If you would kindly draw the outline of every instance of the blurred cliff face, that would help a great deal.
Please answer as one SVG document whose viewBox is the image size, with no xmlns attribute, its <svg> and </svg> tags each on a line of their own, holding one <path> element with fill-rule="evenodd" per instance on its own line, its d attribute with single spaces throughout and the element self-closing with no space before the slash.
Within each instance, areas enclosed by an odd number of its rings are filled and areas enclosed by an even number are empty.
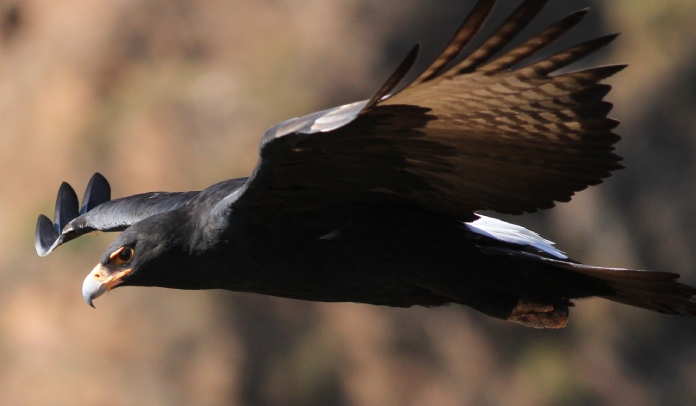
<svg viewBox="0 0 696 406">
<path fill-rule="evenodd" d="M 93 310 L 82 303 L 79 286 L 114 234 L 81 239 L 40 260 L 33 250 L 34 221 L 40 212 L 50 213 L 60 181 L 70 181 L 79 190 L 96 170 L 111 179 L 114 197 L 154 190 L 196 190 L 226 178 L 248 175 L 257 159 L 257 143 L 264 130 L 283 119 L 369 96 L 416 40 L 424 43 L 423 63 L 437 53 L 464 17 L 474 1 L 236 1 L 156 1 L 0 1 L 0 391 L 5 404 L 221 405 L 230 404 L 655 404 L 696 402 L 695 321 L 660 316 L 599 301 L 580 302 L 566 331 L 533 331 L 483 317 L 462 307 L 399 310 L 350 304 L 319 304 L 228 292 L 192 292 L 131 288 L 115 291 Z M 565 38 L 564 46 L 611 31 L 625 33 L 596 63 L 631 63 L 631 67 L 612 80 L 614 116 L 622 121 L 620 152 L 628 169 L 549 212 L 514 219 L 554 240 L 574 258 L 591 263 L 682 272 L 686 281 L 695 284 L 696 98 L 694 54 L 696 3 L 684 0 L 619 2 L 551 1 L 534 31 L 571 12 L 591 4 L 593 15 Z M 495 17 L 502 18 L 518 3 L 504 1 Z"/>
</svg>

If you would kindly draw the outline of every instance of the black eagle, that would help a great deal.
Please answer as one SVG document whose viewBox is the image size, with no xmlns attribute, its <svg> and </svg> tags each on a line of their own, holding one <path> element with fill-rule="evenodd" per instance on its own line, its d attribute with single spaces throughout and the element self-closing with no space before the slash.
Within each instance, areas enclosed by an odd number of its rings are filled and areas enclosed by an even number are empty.
<svg viewBox="0 0 696 406">
<path fill-rule="evenodd" d="M 88 304 L 109 289 L 124 286 L 156 286 L 180 289 L 227 289 L 315 301 L 356 302 L 399 307 L 462 304 L 492 316 L 533 327 L 564 328 L 573 299 L 595 296 L 659 312 L 692 317 L 696 315 L 696 288 L 678 283 L 679 274 L 588 266 L 572 260 L 537 234 L 516 225 L 476 214 L 481 210 L 518 214 L 549 208 L 570 199 L 574 193 L 600 182 L 621 166 L 613 146 L 621 138 L 613 132 L 618 122 L 607 117 L 612 105 L 604 100 L 611 87 L 599 82 L 623 69 L 624 65 L 601 66 L 568 73 L 553 73 L 610 43 L 616 35 L 592 39 L 532 63 L 525 62 L 581 21 L 587 10 L 576 11 L 510 50 L 502 51 L 536 16 L 546 1 L 525 0 L 479 47 L 462 52 L 483 26 L 496 1 L 480 0 L 432 65 L 398 92 L 394 90 L 415 62 L 419 46 L 415 46 L 391 76 L 371 98 L 285 121 L 268 130 L 261 140 L 259 162 L 250 177 L 223 181 L 202 191 L 170 193 L 152 192 L 111 200 L 109 183 L 97 172 L 89 182 L 81 206 L 72 187 L 63 182 L 58 193 L 54 222 L 41 214 L 36 228 L 36 249 L 42 257 L 64 243 L 92 231 L 122 231 L 83 283 L 83 295 Z"/>
</svg>

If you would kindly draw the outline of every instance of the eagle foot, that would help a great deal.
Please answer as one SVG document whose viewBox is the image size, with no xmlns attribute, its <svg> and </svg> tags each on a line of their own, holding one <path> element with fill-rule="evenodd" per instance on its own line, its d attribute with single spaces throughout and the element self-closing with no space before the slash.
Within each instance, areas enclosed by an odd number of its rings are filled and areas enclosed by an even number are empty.
<svg viewBox="0 0 696 406">
<path fill-rule="evenodd" d="M 557 305 L 543 304 L 520 300 L 507 320 L 521 324 L 527 327 L 540 328 L 548 328 L 555 329 L 566 327 L 569 312 L 567 305 Z"/>
</svg>

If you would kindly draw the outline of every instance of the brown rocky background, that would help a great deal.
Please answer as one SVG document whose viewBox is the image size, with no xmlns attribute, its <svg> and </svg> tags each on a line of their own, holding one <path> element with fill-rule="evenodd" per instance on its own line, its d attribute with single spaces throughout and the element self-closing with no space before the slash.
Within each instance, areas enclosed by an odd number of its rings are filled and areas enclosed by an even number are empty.
<svg viewBox="0 0 696 406">
<path fill-rule="evenodd" d="M 1 0 L 0 5 L 0 339 L 0 404 L 10 405 L 696 405 L 696 321 L 662 316 L 598 300 L 583 301 L 573 310 L 570 324 L 564 331 L 537 331 L 487 318 L 463 307 L 394 309 L 352 304 L 320 304 L 228 292 L 192 292 L 138 288 L 120 289 L 96 301 L 97 311 L 83 304 L 80 285 L 114 235 L 83 238 L 44 258 L 37 258 L 32 244 L 37 214 L 51 212 L 60 181 L 70 181 L 80 194 L 92 173 L 98 170 L 111 180 L 115 197 L 153 190 L 196 190 L 223 179 L 247 175 L 255 163 L 257 143 L 264 130 L 280 120 L 369 96 L 416 40 L 424 44 L 423 63 L 437 53 L 468 11 L 473 0 L 267 0 L 263 1 L 117 0 Z M 532 32 L 580 7 L 593 6 L 591 17 L 563 39 L 561 47 L 605 33 L 624 32 L 615 44 L 588 63 L 631 63 L 631 67 L 610 81 L 616 87 L 609 99 L 617 105 L 612 115 L 622 121 L 620 151 L 628 168 L 552 211 L 512 219 L 550 237 L 575 258 L 589 263 L 682 272 L 687 282 L 696 282 L 696 4 L 690 0 L 617 0 L 610 2 L 552 0 Z M 518 1 L 505 1 L 493 20 L 499 21 Z"/>
</svg>

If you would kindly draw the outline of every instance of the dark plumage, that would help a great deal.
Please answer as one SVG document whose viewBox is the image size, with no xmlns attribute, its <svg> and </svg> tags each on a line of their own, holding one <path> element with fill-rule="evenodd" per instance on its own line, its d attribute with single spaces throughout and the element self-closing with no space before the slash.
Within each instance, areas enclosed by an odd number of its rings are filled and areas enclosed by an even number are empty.
<svg viewBox="0 0 696 406">
<path fill-rule="evenodd" d="M 122 231 L 84 282 L 83 294 L 87 303 L 115 286 L 158 286 L 182 289 L 224 289 L 319 301 L 347 301 L 393 306 L 437 306 L 453 302 L 469 306 L 489 315 L 535 327 L 564 327 L 573 299 L 595 296 L 668 314 L 696 316 L 695 288 L 676 282 L 677 274 L 586 266 L 571 260 L 542 238 L 526 229 L 476 214 L 480 209 L 515 214 L 549 208 L 588 186 L 597 184 L 621 167 L 612 147 L 620 138 L 612 132 L 618 122 L 606 117 L 612 106 L 603 99 L 611 87 L 599 82 L 624 68 L 620 65 L 597 67 L 569 73 L 552 74 L 609 43 L 615 35 L 590 40 L 528 65 L 524 62 L 578 23 L 587 11 L 574 12 L 513 49 L 500 53 L 538 13 L 546 1 L 526 0 L 488 39 L 456 61 L 462 50 L 480 30 L 496 1 L 480 0 L 433 65 L 400 91 L 391 93 L 414 63 L 419 47 L 415 47 L 384 85 L 369 99 L 282 122 L 266 132 L 261 142 L 259 163 L 250 178 L 227 180 L 199 192 L 149 193 L 112 200 L 106 178 L 96 173 L 88 185 L 81 210 L 74 190 L 65 182 L 59 190 L 54 223 L 42 214 L 37 223 L 36 248 L 42 257 L 65 242 L 94 230 Z"/>
</svg>

